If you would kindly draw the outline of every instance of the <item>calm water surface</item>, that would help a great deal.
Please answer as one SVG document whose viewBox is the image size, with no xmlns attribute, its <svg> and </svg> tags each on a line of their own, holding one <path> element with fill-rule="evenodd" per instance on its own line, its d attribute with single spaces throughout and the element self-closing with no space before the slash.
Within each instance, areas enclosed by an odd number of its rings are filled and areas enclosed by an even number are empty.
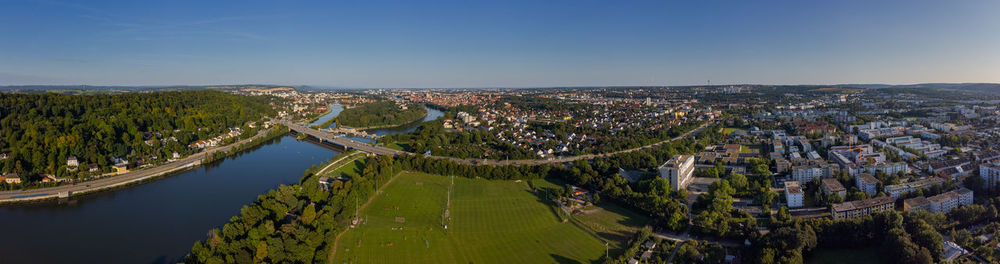
<svg viewBox="0 0 1000 264">
<path fill-rule="evenodd" d="M 290 136 L 285 136 L 237 156 L 212 164 L 159 179 L 152 182 L 94 194 L 75 197 L 68 201 L 0 207 L 0 217 L 7 226 L 0 233 L 0 263 L 175 263 L 188 252 L 195 241 L 205 239 L 207 232 L 226 223 L 230 217 L 238 214 L 241 207 L 255 200 L 257 196 L 282 184 L 295 184 L 306 169 L 315 164 L 319 164 L 339 154 L 335 150 L 305 141 L 298 141 Z"/>
</svg>

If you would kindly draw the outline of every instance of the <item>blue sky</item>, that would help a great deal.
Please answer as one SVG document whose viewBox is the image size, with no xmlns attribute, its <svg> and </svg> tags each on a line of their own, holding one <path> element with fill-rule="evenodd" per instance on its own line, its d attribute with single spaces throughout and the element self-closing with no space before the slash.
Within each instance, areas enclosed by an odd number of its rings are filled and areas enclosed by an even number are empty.
<svg viewBox="0 0 1000 264">
<path fill-rule="evenodd" d="M 586 1 L 246 1 L 0 1 L 0 84 L 180 85 L 257 83 L 349 87 L 521 87 L 611 85 L 669 85 L 746 83 L 787 84 L 965 82 L 1000 82 L 1000 1 Z"/>
</svg>

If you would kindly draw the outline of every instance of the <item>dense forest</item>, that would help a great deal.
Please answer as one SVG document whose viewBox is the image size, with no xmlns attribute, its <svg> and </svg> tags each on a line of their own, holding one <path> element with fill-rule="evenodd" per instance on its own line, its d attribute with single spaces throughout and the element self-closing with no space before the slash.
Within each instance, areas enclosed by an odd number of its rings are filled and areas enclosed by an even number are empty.
<svg viewBox="0 0 1000 264">
<path fill-rule="evenodd" d="M 376 102 L 360 104 L 342 111 L 335 119 L 338 125 L 357 128 L 366 127 L 398 126 L 416 122 L 424 118 L 427 112 L 424 106 L 416 104 L 406 104 L 406 109 L 403 109 L 395 103 L 391 101 L 380 101 Z"/>
<path fill-rule="evenodd" d="M 67 157 L 76 156 L 81 167 L 97 164 L 102 169 L 108 168 L 114 156 L 126 159 L 133 164 L 139 162 L 154 163 L 171 157 L 174 151 L 184 156 L 197 150 L 186 147 L 191 143 L 215 137 L 221 134 L 230 132 L 230 128 L 240 128 L 250 121 L 259 121 L 264 116 L 273 116 L 275 112 L 269 105 L 273 97 L 256 97 L 240 96 L 218 91 L 184 91 L 180 92 L 136 93 L 106 95 L 12 94 L 0 93 L 0 152 L 8 154 L 8 158 L 0 160 L 0 172 L 17 173 L 29 181 L 43 173 L 64 177 L 78 177 L 85 169 L 67 168 Z M 256 131 L 245 131 L 244 135 L 250 135 Z"/>
</svg>

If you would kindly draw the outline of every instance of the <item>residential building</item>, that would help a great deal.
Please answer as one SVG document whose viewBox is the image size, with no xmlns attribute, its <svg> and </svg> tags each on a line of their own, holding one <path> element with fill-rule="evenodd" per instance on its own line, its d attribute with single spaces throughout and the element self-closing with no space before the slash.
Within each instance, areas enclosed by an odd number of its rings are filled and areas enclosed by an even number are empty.
<svg viewBox="0 0 1000 264">
<path fill-rule="evenodd" d="M 874 152 L 871 145 L 866 145 L 848 146 L 839 146 L 831 147 L 828 153 L 830 159 L 836 162 L 852 176 L 861 173 L 868 173 L 873 174 L 877 171 L 882 171 L 888 174 L 893 174 L 908 171 L 908 164 L 904 162 L 887 162 L 884 153 L 878 152 Z"/>
<path fill-rule="evenodd" d="M 877 195 L 878 189 L 877 191 L 877 186 L 879 182 L 877 179 L 870 174 L 866 173 L 860 173 L 855 176 L 855 183 L 858 188 L 862 191 L 873 197 Z"/>
<path fill-rule="evenodd" d="M 804 206 L 804 193 L 798 182 L 794 181 L 784 181 L 785 189 L 785 194 L 787 206 L 790 208 L 796 208 Z"/>
<path fill-rule="evenodd" d="M 908 211 L 919 210 L 925 210 L 934 213 L 940 213 L 944 214 L 949 212 L 953 209 L 960 206 L 965 206 L 973 204 L 973 191 L 965 188 L 960 188 L 955 190 L 954 190 L 926 198 L 922 196 L 904 200 L 904 210 Z"/>
<path fill-rule="evenodd" d="M 828 195 L 831 194 L 836 194 L 842 198 L 846 198 L 846 189 L 837 179 L 831 178 L 822 179 L 821 186 L 824 194 Z"/>
<path fill-rule="evenodd" d="M 672 187 L 675 191 L 677 190 L 684 189 L 689 184 L 693 174 L 694 168 L 694 156 L 688 155 L 676 155 L 659 167 L 660 177 L 668 179 Z"/>
<path fill-rule="evenodd" d="M 16 173 L 8 173 L 1 176 L 0 177 L 5 183 L 10 184 L 20 184 L 21 180 L 20 176 Z"/>
<path fill-rule="evenodd" d="M 114 165 L 113 164 L 112 168 L 115 173 L 118 174 L 124 173 L 128 171 L 127 166 L 127 164 L 123 163 L 118 163 Z"/>
<path fill-rule="evenodd" d="M 905 199 L 903 203 L 903 211 L 912 211 L 921 210 L 930 211 L 930 201 L 926 197 L 921 196 L 912 198 L 909 199 Z"/>
<path fill-rule="evenodd" d="M 991 190 L 995 190 L 1000 182 L 1000 165 L 988 163 L 980 164 L 980 176 L 984 181 L 985 187 Z"/>
<path fill-rule="evenodd" d="M 965 188 L 961 188 L 956 190 L 951 191 L 933 196 L 927 199 L 930 203 L 930 212 L 935 213 L 940 213 L 944 214 L 959 206 L 971 205 L 973 202 L 973 192 L 970 190 Z"/>
<path fill-rule="evenodd" d="M 76 156 L 71 156 L 69 157 L 68 157 L 66 165 L 69 167 L 77 167 L 79 166 L 79 162 Z"/>
<path fill-rule="evenodd" d="M 826 163 L 812 163 L 814 164 L 793 166 L 791 169 L 792 173 L 792 179 L 796 181 L 803 182 L 809 182 L 817 178 L 826 178 L 833 177 L 833 173 L 834 165 Z"/>
<path fill-rule="evenodd" d="M 945 180 L 937 177 L 931 177 L 925 179 L 898 184 L 885 186 L 884 191 L 891 196 L 894 200 L 898 198 L 905 193 L 927 188 L 943 183 Z"/>
<path fill-rule="evenodd" d="M 833 219 L 836 220 L 851 218 L 862 217 L 877 212 L 887 211 L 893 209 L 893 198 L 883 196 L 870 199 L 846 202 L 835 204 L 831 206 L 831 214 Z"/>
<path fill-rule="evenodd" d="M 775 166 L 778 173 L 782 173 L 788 171 L 791 166 L 791 162 L 790 162 L 786 159 L 782 157 L 779 158 L 774 160 L 775 162 Z"/>
</svg>

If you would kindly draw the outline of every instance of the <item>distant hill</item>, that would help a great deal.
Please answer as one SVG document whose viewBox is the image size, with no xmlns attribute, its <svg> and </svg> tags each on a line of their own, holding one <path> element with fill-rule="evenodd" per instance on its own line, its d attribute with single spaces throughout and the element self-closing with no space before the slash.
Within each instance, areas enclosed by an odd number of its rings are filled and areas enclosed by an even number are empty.
<svg viewBox="0 0 1000 264">
<path fill-rule="evenodd" d="M 293 90 L 297 88 L 289 86 L 268 85 L 248 84 L 246 85 L 216 85 L 194 86 L 102 86 L 80 85 L 22 85 L 0 86 L 0 92 L 40 93 L 50 92 L 64 94 L 108 94 L 138 92 L 169 91 L 202 90 L 241 90 L 264 91 Z"/>
</svg>

